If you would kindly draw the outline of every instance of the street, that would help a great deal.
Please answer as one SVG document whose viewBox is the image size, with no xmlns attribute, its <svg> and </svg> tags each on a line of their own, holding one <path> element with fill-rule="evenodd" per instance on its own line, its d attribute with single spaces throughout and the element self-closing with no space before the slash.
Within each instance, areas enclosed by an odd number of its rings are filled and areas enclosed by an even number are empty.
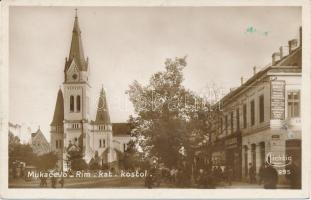
<svg viewBox="0 0 311 200">
<path fill-rule="evenodd" d="M 144 178 L 129 178 L 111 177 L 108 178 L 69 178 L 65 179 L 64 188 L 137 188 L 137 189 L 141 188 L 145 188 L 144 183 Z M 241 189 L 245 188 L 254 189 L 259 188 L 257 189 L 262 189 L 264 186 L 256 184 L 252 184 L 245 182 L 234 182 L 230 185 L 223 183 L 219 184 L 215 189 Z M 39 188 L 40 181 L 38 180 L 26 181 L 22 179 L 16 179 L 9 182 L 9 188 Z M 174 185 L 166 182 L 162 182 L 159 188 L 176 188 Z M 278 189 L 285 189 L 289 187 L 285 185 L 278 185 Z M 47 181 L 48 187 L 52 189 L 50 180 Z M 60 188 L 60 184 L 58 182 L 55 188 Z M 191 188 L 196 188 L 194 187 L 188 187 Z"/>
</svg>

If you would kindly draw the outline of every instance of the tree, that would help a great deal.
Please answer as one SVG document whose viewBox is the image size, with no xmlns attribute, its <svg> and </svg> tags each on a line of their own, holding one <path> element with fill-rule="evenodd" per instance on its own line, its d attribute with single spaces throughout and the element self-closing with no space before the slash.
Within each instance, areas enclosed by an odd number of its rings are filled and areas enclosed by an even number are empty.
<svg viewBox="0 0 311 200">
<path fill-rule="evenodd" d="M 52 152 L 50 152 L 42 155 L 37 156 L 36 160 L 35 165 L 38 169 L 42 169 L 44 170 L 56 168 L 55 167 L 58 159 L 56 154 Z"/>
<path fill-rule="evenodd" d="M 80 151 L 78 151 L 72 150 L 74 151 L 69 151 L 68 154 L 68 161 L 70 162 L 71 170 L 74 170 L 75 171 L 88 169 L 88 165 L 85 160 L 84 160 Z"/>
<path fill-rule="evenodd" d="M 134 127 L 132 130 L 132 135 L 135 139 L 134 141 L 144 154 L 145 159 L 155 156 L 168 167 L 176 165 L 182 157 L 179 151 L 183 146 L 189 153 L 192 146 L 189 143 L 189 139 L 192 132 L 193 126 L 189 126 L 189 122 L 194 119 L 198 110 L 205 110 L 205 105 L 203 99 L 199 97 L 193 92 L 185 88 L 182 84 L 183 80 L 183 69 L 187 66 L 186 57 L 183 58 L 167 59 L 165 63 L 165 71 L 158 72 L 151 76 L 149 83 L 145 87 L 135 80 L 130 86 L 127 92 L 135 110 L 136 117 L 131 116 L 130 120 Z"/>
<path fill-rule="evenodd" d="M 28 165 L 34 165 L 36 161 L 36 155 L 34 154 L 32 149 L 30 145 L 28 144 L 21 144 L 18 136 L 14 136 L 10 131 L 9 133 L 9 167 L 15 161 L 25 162 Z"/>
<path fill-rule="evenodd" d="M 29 144 L 21 144 L 20 141 L 19 137 L 15 136 L 10 132 L 9 133 L 9 166 L 12 167 L 13 162 L 17 161 L 24 162 L 28 165 L 32 165 L 38 168 L 39 169 L 50 169 L 55 167 L 57 160 L 57 156 L 53 153 L 51 152 L 46 154 L 40 155 L 36 155 Z"/>
</svg>

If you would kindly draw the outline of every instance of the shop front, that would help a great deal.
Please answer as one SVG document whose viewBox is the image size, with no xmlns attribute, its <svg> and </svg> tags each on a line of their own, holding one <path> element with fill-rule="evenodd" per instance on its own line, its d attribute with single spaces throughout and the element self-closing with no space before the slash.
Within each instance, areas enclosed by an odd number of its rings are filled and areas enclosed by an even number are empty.
<svg viewBox="0 0 311 200">
<path fill-rule="evenodd" d="M 234 180 L 239 180 L 241 179 L 242 171 L 242 160 L 241 156 L 242 152 L 242 145 L 241 134 L 239 133 L 235 133 L 237 134 L 233 134 L 227 137 L 225 141 L 225 165 L 233 170 L 234 178 Z"/>
<path fill-rule="evenodd" d="M 224 150 L 225 140 L 223 139 L 220 139 L 216 140 L 213 146 L 212 151 L 212 166 L 225 166 L 225 148 Z"/>
</svg>

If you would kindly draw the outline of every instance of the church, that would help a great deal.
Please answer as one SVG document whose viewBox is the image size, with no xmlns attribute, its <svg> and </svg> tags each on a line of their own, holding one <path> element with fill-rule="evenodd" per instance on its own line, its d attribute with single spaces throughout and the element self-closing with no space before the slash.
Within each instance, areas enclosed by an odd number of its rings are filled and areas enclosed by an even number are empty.
<svg viewBox="0 0 311 200">
<path fill-rule="evenodd" d="M 90 112 L 90 93 L 91 87 L 89 83 L 89 65 L 88 58 L 85 58 L 83 48 L 77 13 L 76 13 L 73 27 L 71 44 L 70 48 L 69 57 L 65 59 L 64 74 L 64 81 L 57 95 L 56 104 L 52 121 L 50 125 L 51 146 L 51 150 L 56 153 L 58 157 L 57 168 L 60 170 L 66 171 L 70 169 L 71 163 L 69 156 L 71 152 L 79 152 L 82 157 L 88 164 L 95 161 L 100 166 L 104 165 L 114 169 L 118 168 L 118 159 L 126 149 L 127 145 L 130 140 L 130 133 L 129 124 L 125 123 L 111 123 L 105 91 L 102 87 L 100 92 L 100 96 L 98 100 L 96 117 L 93 121 Z"/>
</svg>

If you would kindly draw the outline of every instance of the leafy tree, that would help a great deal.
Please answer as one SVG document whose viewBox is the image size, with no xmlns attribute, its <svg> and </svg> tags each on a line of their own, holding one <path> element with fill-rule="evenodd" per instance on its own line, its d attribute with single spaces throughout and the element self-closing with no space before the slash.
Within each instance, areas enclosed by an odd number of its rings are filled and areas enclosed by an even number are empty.
<svg viewBox="0 0 311 200">
<path fill-rule="evenodd" d="M 71 170 L 73 170 L 75 171 L 88 169 L 88 165 L 84 159 L 83 158 L 82 154 L 80 150 L 73 150 L 68 152 L 68 156 L 67 156 L 69 163 L 70 161 Z"/>
<path fill-rule="evenodd" d="M 89 165 L 89 169 L 93 170 L 97 170 L 101 169 L 101 166 L 99 164 L 99 160 L 100 160 L 98 155 L 98 151 L 96 151 L 94 156 L 90 161 Z"/>
<path fill-rule="evenodd" d="M 189 139 L 194 126 L 189 126 L 189 122 L 193 120 L 199 111 L 207 108 L 202 98 L 198 97 L 195 93 L 185 88 L 182 84 L 183 80 L 183 70 L 186 65 L 186 57 L 183 58 L 167 59 L 165 63 L 165 70 L 156 73 L 152 75 L 148 84 L 144 86 L 135 81 L 129 86 L 128 92 L 130 100 L 133 104 L 137 116 L 131 116 L 129 121 L 133 124 L 132 134 L 134 138 L 134 141 L 144 154 L 145 159 L 155 155 L 163 163 L 170 167 L 176 165 L 182 158 L 180 151 L 181 148 L 185 148 L 187 152 L 191 152 L 191 147 Z M 188 153 L 183 156 L 193 156 Z"/>
<path fill-rule="evenodd" d="M 58 159 L 56 154 L 52 152 L 47 153 L 42 155 L 37 156 L 35 166 L 39 169 L 44 169 L 44 170 L 56 168 L 55 167 Z"/>
<path fill-rule="evenodd" d="M 9 165 L 11 168 L 11 164 L 15 161 L 25 162 L 28 165 L 33 165 L 37 167 L 39 169 L 50 169 L 55 167 L 57 160 L 57 156 L 53 153 L 49 153 L 41 155 L 36 155 L 29 144 L 21 144 L 20 141 L 19 137 L 15 136 L 10 132 L 9 133 Z"/>
</svg>

